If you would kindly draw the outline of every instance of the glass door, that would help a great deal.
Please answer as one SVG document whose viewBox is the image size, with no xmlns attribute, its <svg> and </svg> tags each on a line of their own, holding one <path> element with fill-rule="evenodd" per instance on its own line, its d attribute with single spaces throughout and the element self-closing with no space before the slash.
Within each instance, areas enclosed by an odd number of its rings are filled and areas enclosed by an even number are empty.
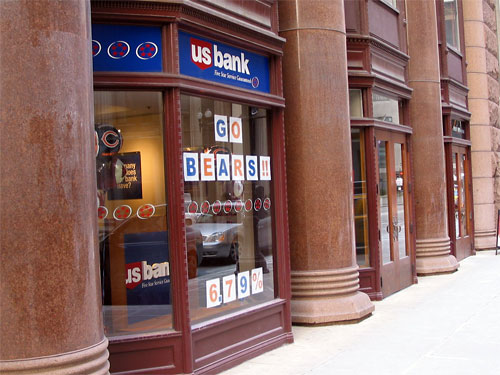
<svg viewBox="0 0 500 375">
<path fill-rule="evenodd" d="M 412 280 L 409 234 L 409 200 L 407 167 L 408 163 L 406 139 L 404 135 L 386 132 L 376 132 L 376 149 L 378 172 L 378 182 L 377 186 L 379 219 L 379 241 L 381 273 L 381 286 L 384 297 L 389 295 L 411 284 Z"/>
<path fill-rule="evenodd" d="M 470 168 L 467 152 L 467 148 L 463 147 L 455 146 L 452 149 L 453 192 L 454 212 L 455 252 L 458 260 L 463 259 L 471 254 L 471 240 L 470 231 L 471 219 L 470 196 L 470 176 L 469 172 Z"/>
</svg>

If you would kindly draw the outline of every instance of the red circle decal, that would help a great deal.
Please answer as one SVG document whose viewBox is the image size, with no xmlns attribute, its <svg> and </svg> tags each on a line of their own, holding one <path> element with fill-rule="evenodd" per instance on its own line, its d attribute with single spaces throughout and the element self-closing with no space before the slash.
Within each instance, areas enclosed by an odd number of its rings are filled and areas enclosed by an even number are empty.
<svg viewBox="0 0 500 375">
<path fill-rule="evenodd" d="M 192 201 L 189 205 L 188 210 L 188 212 L 193 214 L 196 213 L 197 213 L 198 209 L 198 203 L 196 201 Z"/>
<path fill-rule="evenodd" d="M 155 212 L 155 207 L 151 204 L 145 204 L 141 206 L 140 206 L 137 211 L 137 216 L 141 219 L 147 219 L 153 216 Z"/>
<path fill-rule="evenodd" d="M 132 213 L 132 210 L 130 206 L 126 205 L 121 205 L 115 209 L 113 213 L 113 217 L 117 220 L 122 220 L 126 219 L 130 217 Z"/>
<path fill-rule="evenodd" d="M 241 212 L 244 206 L 242 201 L 240 200 L 238 200 L 234 202 L 234 207 L 236 212 Z"/>
<path fill-rule="evenodd" d="M 108 213 L 108 209 L 104 206 L 99 206 L 98 209 L 98 218 L 101 219 L 105 219 L 107 217 Z"/>
<path fill-rule="evenodd" d="M 250 211 L 253 209 L 253 203 L 251 199 L 247 199 L 245 202 L 244 208 L 245 206 L 245 211 L 249 212 Z"/>
<path fill-rule="evenodd" d="M 260 211 L 260 210 L 262 207 L 262 200 L 259 198 L 257 198 L 254 203 L 254 207 L 256 211 Z"/>
<path fill-rule="evenodd" d="M 204 201 L 201 206 L 201 213 L 204 214 L 208 214 L 208 213 L 210 209 L 210 203 L 208 201 Z"/>
<path fill-rule="evenodd" d="M 217 215 L 218 214 L 221 212 L 221 208 L 222 206 L 220 201 L 218 200 L 217 200 L 213 203 L 212 208 L 212 212 Z"/>
<path fill-rule="evenodd" d="M 266 211 L 270 209 L 271 205 L 271 199 L 268 197 L 264 199 L 263 206 L 264 210 L 266 210 Z"/>
<path fill-rule="evenodd" d="M 224 203 L 224 211 L 226 214 L 230 212 L 232 208 L 232 202 L 229 200 Z"/>
</svg>

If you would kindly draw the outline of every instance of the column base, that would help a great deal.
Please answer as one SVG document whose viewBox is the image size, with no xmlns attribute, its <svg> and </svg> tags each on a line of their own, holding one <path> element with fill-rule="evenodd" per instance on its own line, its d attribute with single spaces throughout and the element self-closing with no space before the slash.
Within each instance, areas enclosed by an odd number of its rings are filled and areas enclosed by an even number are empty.
<svg viewBox="0 0 500 375">
<path fill-rule="evenodd" d="M 109 374 L 109 364 L 108 360 L 109 354 L 107 349 L 109 340 L 105 339 L 94 346 L 67 353 L 44 357 L 16 360 L 0 361 L 0 373 L 3 375 L 104 375 Z"/>
<path fill-rule="evenodd" d="M 359 279 L 358 266 L 335 270 L 319 271 L 292 271 L 292 296 L 291 305 L 292 323 L 301 324 L 324 324 L 360 320 L 373 312 L 374 306 L 367 295 L 359 291 Z"/>
<path fill-rule="evenodd" d="M 426 275 L 455 272 L 459 266 L 459 264 L 454 256 L 450 254 L 451 248 L 450 240 L 448 237 L 443 239 L 432 239 L 416 240 L 416 270 L 418 275 Z"/>
<path fill-rule="evenodd" d="M 474 246 L 477 251 L 496 249 L 496 229 L 491 230 L 479 231 L 476 230 L 474 234 Z"/>
</svg>

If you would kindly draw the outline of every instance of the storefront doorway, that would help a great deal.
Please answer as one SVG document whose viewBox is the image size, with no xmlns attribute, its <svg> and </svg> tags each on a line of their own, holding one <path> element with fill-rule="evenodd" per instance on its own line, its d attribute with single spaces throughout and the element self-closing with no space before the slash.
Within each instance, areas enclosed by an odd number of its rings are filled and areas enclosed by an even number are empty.
<svg viewBox="0 0 500 375">
<path fill-rule="evenodd" d="M 470 171 L 468 152 L 466 147 L 454 145 L 452 148 L 452 162 L 453 184 L 454 225 L 455 233 L 455 250 L 457 261 L 472 255 L 471 229 L 471 209 L 470 202 L 471 190 L 469 170 Z"/>
<path fill-rule="evenodd" d="M 470 155 L 471 151 L 471 146 L 469 125 L 467 121 L 455 119 L 445 116 L 443 119 L 444 130 L 443 128 L 446 156 L 447 192 L 448 220 L 448 226 L 452 249 L 452 253 L 459 262 L 469 256 L 475 254 L 474 243 L 474 224 L 472 186 Z"/>
<path fill-rule="evenodd" d="M 409 195 L 408 155 L 407 144 L 405 135 L 384 131 L 376 131 L 376 151 L 378 207 L 379 219 L 379 240 L 381 288 L 384 297 L 404 288 L 412 284 L 412 265 L 410 253 L 409 208 Z"/>
</svg>

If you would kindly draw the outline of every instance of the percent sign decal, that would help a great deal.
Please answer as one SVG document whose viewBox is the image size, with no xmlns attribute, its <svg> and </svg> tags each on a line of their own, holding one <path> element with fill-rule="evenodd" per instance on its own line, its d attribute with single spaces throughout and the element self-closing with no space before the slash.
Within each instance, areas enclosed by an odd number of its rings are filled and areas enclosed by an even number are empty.
<svg viewBox="0 0 500 375">
<path fill-rule="evenodd" d="M 251 270 L 253 271 L 252 272 L 252 294 L 254 294 L 263 292 L 263 271 L 262 267 Z"/>
</svg>

